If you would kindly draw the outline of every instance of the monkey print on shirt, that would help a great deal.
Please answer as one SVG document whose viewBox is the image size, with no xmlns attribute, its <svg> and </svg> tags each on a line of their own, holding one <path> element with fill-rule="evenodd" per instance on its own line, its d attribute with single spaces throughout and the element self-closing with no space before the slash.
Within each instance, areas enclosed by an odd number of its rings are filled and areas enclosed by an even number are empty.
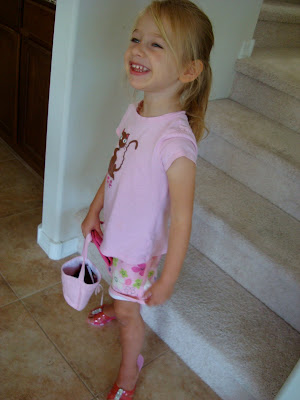
<svg viewBox="0 0 300 400">
<path fill-rule="evenodd" d="M 124 129 L 121 136 L 119 140 L 119 147 L 115 148 L 114 152 L 109 164 L 108 173 L 112 179 L 113 180 L 115 176 L 115 173 L 119 171 L 121 168 L 125 160 L 125 156 L 128 149 L 131 144 L 135 144 L 135 151 L 138 147 L 138 141 L 136 140 L 131 141 L 127 144 L 130 134 L 125 131 L 125 129 Z M 121 149 L 125 149 L 125 150 L 123 154 L 123 158 L 121 163 L 119 167 L 118 168 L 116 164 L 117 160 L 117 154 Z"/>
</svg>

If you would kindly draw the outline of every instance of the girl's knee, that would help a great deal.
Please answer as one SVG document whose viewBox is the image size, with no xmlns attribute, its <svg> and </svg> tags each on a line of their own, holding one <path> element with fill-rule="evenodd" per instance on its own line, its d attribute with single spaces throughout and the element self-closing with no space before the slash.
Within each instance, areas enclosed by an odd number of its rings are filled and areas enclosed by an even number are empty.
<svg viewBox="0 0 300 400">
<path fill-rule="evenodd" d="M 140 305 L 137 303 L 126 301 L 117 301 L 117 299 L 114 303 L 114 308 L 116 316 L 119 322 L 124 325 L 128 325 L 130 322 L 134 322 L 136 319 L 140 318 Z"/>
</svg>

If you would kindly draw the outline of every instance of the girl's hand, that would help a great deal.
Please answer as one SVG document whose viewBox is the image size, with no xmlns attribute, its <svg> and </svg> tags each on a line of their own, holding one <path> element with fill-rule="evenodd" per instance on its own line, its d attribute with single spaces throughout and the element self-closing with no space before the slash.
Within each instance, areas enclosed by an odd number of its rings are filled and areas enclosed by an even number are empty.
<svg viewBox="0 0 300 400">
<path fill-rule="evenodd" d="M 169 284 L 160 280 L 159 280 L 153 284 L 145 293 L 145 299 L 146 297 L 145 303 L 149 306 L 154 306 L 162 304 L 168 300 L 171 296 L 175 287 L 171 284 Z"/>
<path fill-rule="evenodd" d="M 99 212 L 94 212 L 93 210 L 89 210 L 89 211 L 86 217 L 82 223 L 81 227 L 83 236 L 86 237 L 92 230 L 96 230 L 99 234 L 102 238 L 103 237 L 103 233 L 101 229 L 100 224 Z"/>
</svg>

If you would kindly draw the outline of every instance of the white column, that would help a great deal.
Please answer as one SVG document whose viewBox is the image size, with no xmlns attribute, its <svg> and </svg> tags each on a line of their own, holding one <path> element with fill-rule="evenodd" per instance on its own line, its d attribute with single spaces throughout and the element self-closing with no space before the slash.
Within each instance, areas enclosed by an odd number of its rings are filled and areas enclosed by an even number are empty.
<svg viewBox="0 0 300 400">
<path fill-rule="evenodd" d="M 43 212 L 42 223 L 38 228 L 38 243 L 48 255 L 52 259 L 59 259 L 76 251 L 76 238 L 69 237 L 67 241 L 62 240 L 61 232 L 63 217 L 63 199 L 65 180 L 67 147 L 69 135 L 70 109 L 73 79 L 75 45 L 77 36 L 78 19 L 78 15 L 80 0 L 61 0 L 57 2 L 53 45 L 49 101 L 48 116 L 47 139 L 44 184 Z"/>
</svg>

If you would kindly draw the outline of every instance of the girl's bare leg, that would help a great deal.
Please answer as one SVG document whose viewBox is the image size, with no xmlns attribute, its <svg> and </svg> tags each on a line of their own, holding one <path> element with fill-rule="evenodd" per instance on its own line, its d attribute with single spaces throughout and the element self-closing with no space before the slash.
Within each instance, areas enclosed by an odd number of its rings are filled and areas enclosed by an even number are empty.
<svg viewBox="0 0 300 400">
<path fill-rule="evenodd" d="M 107 304 L 103 307 L 102 311 L 103 309 L 104 314 L 110 317 L 114 317 L 116 316 L 114 308 L 114 303 L 110 303 L 112 304 Z"/>
<path fill-rule="evenodd" d="M 139 373 L 137 365 L 137 359 L 141 351 L 144 342 L 145 330 L 144 322 L 140 314 L 140 305 L 134 302 L 115 300 L 114 303 L 114 309 L 118 320 L 120 324 L 120 332 L 122 351 L 122 358 L 120 368 L 116 382 L 118 386 L 125 390 L 133 390 L 137 381 Z"/>
</svg>

